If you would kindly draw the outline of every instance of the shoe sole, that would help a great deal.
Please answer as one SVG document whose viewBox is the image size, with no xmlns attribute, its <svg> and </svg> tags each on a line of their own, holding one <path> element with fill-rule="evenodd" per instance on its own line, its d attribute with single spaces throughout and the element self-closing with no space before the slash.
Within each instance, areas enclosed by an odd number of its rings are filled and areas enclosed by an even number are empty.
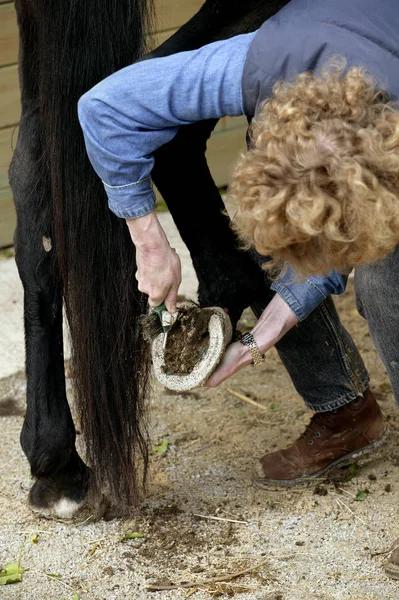
<svg viewBox="0 0 399 600">
<path fill-rule="evenodd" d="M 347 466 L 357 459 L 380 448 L 386 442 L 389 432 L 387 428 L 381 437 L 377 440 L 368 445 L 353 452 L 345 455 L 334 461 L 322 469 L 315 473 L 306 477 L 288 480 L 278 480 L 263 478 L 254 479 L 254 483 L 258 486 L 264 488 L 268 488 L 272 486 L 288 487 L 302 484 L 315 483 L 322 477 L 329 472 L 339 467 Z"/>
</svg>

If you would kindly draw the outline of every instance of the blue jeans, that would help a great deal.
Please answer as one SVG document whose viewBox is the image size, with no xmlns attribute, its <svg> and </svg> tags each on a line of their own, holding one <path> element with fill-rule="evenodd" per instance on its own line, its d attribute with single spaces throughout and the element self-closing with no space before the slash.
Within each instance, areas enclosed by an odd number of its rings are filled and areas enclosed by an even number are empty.
<svg viewBox="0 0 399 600">
<path fill-rule="evenodd" d="M 369 376 L 363 361 L 350 335 L 342 325 L 331 296 L 313 311 L 307 319 L 301 322 L 283 337 L 276 346 L 279 355 L 292 380 L 297 391 L 303 398 L 306 404 L 312 411 L 319 412 L 330 411 L 345 405 L 363 393 L 369 383 Z"/>
<path fill-rule="evenodd" d="M 372 265 L 361 266 L 355 270 L 355 279 L 356 301 L 358 311 L 367 321 L 372 340 L 382 361 L 388 373 L 396 401 L 399 403 L 399 294 L 398 290 L 399 274 L 399 246 L 395 251 L 383 261 Z"/>
<path fill-rule="evenodd" d="M 304 399 L 309 408 L 318 412 L 333 410 L 349 402 L 363 392 L 369 382 L 369 377 L 362 359 L 350 335 L 341 324 L 331 298 L 329 298 L 285 336 L 277 345 L 278 352 L 298 392 Z M 387 370 L 396 400 L 399 404 L 399 295 L 398 291 L 399 271 L 399 247 L 388 257 L 379 263 L 358 267 L 355 271 L 356 306 L 361 316 L 367 320 L 371 337 L 379 355 Z"/>
<path fill-rule="evenodd" d="M 324 412 L 334 410 L 347 404 L 361 395 L 369 385 L 369 375 L 358 350 L 351 336 L 341 323 L 332 298 L 330 295 L 314 309 L 307 318 L 301 321 L 280 339 L 276 346 L 279 356 L 289 375 L 297 391 L 310 409 L 316 412 Z M 265 283 L 267 290 L 265 305 L 274 297 L 274 291 L 270 288 L 273 283 L 265 273 Z M 259 264 L 264 263 L 267 258 L 251 250 L 253 260 Z M 255 307 L 259 313 L 264 307 L 263 302 L 261 306 Z"/>
</svg>

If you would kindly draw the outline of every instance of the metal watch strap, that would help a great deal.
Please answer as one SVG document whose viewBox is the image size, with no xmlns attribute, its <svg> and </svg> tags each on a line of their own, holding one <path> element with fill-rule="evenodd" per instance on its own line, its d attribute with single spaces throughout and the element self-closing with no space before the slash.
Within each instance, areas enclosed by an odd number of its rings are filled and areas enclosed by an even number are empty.
<svg viewBox="0 0 399 600">
<path fill-rule="evenodd" d="M 259 348 L 252 334 L 247 332 L 240 337 L 239 341 L 248 348 L 252 356 L 254 365 L 257 366 L 261 365 L 264 362 L 265 358 L 260 352 Z"/>
</svg>

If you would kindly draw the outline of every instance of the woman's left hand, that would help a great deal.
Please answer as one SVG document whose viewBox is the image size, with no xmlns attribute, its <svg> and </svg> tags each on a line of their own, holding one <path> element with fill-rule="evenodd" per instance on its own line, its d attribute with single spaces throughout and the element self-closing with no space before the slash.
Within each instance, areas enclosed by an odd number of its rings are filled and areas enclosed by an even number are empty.
<svg viewBox="0 0 399 600">
<path fill-rule="evenodd" d="M 252 357 L 248 349 L 244 345 L 239 342 L 234 342 L 228 346 L 220 364 L 215 372 L 210 377 L 205 384 L 206 387 L 215 387 L 217 386 L 229 377 L 252 362 Z"/>
<path fill-rule="evenodd" d="M 256 343 L 261 354 L 265 353 L 281 339 L 290 329 L 296 325 L 299 321 L 286 302 L 277 293 L 273 298 L 262 314 L 252 332 Z M 244 367 L 252 363 L 252 356 L 248 348 L 240 342 L 234 342 L 228 346 L 224 356 L 218 367 L 205 384 L 206 387 L 215 387 L 224 381 L 229 377 Z"/>
</svg>

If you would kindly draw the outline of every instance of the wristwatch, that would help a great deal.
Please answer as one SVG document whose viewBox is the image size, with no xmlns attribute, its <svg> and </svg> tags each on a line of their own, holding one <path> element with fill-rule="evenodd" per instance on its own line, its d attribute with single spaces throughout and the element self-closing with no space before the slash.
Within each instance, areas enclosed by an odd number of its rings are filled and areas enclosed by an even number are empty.
<svg viewBox="0 0 399 600">
<path fill-rule="evenodd" d="M 253 361 L 254 366 L 259 366 L 264 362 L 265 358 L 260 352 L 259 348 L 252 334 L 247 332 L 240 337 L 238 341 L 247 347 L 252 355 Z"/>
</svg>

